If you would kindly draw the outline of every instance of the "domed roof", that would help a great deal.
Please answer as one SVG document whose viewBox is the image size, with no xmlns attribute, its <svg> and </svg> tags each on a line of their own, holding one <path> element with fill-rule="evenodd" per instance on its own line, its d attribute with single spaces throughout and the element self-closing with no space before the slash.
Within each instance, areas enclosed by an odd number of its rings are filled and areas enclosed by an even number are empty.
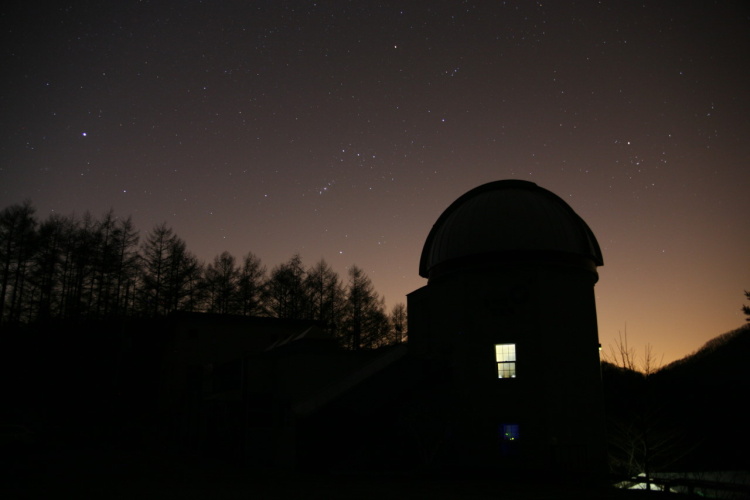
<svg viewBox="0 0 750 500">
<path fill-rule="evenodd" d="M 599 245 L 589 227 L 561 198 L 531 182 L 518 180 L 502 180 L 482 185 L 466 193 L 450 205 L 441 215 L 429 233 L 422 252 L 419 271 L 422 277 L 429 278 L 435 274 L 436 269 L 454 268 L 468 264 L 476 266 L 478 262 L 499 262 L 520 258 L 560 258 L 580 262 L 591 268 L 604 265 Z"/>
</svg>

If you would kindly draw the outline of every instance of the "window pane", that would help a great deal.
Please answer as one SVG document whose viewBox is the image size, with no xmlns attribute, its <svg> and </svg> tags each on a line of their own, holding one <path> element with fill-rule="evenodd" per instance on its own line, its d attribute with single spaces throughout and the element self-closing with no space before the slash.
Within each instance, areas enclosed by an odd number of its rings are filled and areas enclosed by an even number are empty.
<svg viewBox="0 0 750 500">
<path fill-rule="evenodd" d="M 496 355 L 496 359 L 498 366 L 498 378 L 516 378 L 516 359 L 515 344 L 495 344 Z"/>
<path fill-rule="evenodd" d="M 515 378 L 516 374 L 516 366 L 515 362 L 503 362 L 498 364 L 498 378 Z"/>
<path fill-rule="evenodd" d="M 501 456 L 509 458 L 518 457 L 520 452 L 519 445 L 520 432 L 519 431 L 519 424 L 500 424 L 499 428 L 500 450 Z"/>
<path fill-rule="evenodd" d="M 501 424 L 501 439 L 505 441 L 516 441 L 519 437 L 519 424 Z"/>
<path fill-rule="evenodd" d="M 515 344 L 499 344 L 495 346 L 496 350 L 496 358 L 497 362 L 516 361 Z"/>
</svg>

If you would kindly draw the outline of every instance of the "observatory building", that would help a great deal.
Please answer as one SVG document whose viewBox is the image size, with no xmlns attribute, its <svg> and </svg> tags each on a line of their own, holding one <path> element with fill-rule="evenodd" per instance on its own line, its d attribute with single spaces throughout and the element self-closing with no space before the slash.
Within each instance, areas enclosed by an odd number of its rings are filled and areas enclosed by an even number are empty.
<svg viewBox="0 0 750 500">
<path fill-rule="evenodd" d="M 440 215 L 426 239 L 418 270 L 428 284 L 408 295 L 409 342 L 373 350 L 340 350 L 334 337 L 317 322 L 178 313 L 153 326 L 155 332 L 139 332 L 145 343 L 161 338 L 154 364 L 160 383 L 151 385 L 151 377 L 142 375 L 143 387 L 159 386 L 156 426 L 165 440 L 180 449 L 232 458 L 258 466 L 317 471 L 398 471 L 489 472 L 493 474 L 558 474 L 577 479 L 587 476 L 600 477 L 606 467 L 600 362 L 594 290 L 603 256 L 590 228 L 561 198 L 529 181 L 505 180 L 482 185 L 461 196 Z"/>
<path fill-rule="evenodd" d="M 442 213 L 428 235 L 421 255 L 419 274 L 428 280 L 426 285 L 408 295 L 409 354 L 442 387 L 441 408 L 431 413 L 432 427 L 440 427 L 451 450 L 452 461 L 459 467 L 575 473 L 601 473 L 606 465 L 600 363 L 594 288 L 603 259 L 599 246 L 590 228 L 561 198 L 529 181 L 503 180 L 482 185 L 461 196 Z"/>
</svg>

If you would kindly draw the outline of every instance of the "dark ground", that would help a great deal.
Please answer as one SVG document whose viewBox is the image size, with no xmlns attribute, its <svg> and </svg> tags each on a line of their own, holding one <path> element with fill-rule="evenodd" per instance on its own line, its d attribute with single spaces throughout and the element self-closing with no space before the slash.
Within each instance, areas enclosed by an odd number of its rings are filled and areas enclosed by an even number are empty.
<svg viewBox="0 0 750 500">
<path fill-rule="evenodd" d="M 0 489 L 0 499 L 55 499 L 59 498 L 96 499 L 307 499 L 333 500 L 354 499 L 425 499 L 436 500 L 459 499 L 466 500 L 501 499 L 603 499 L 622 500 L 662 497 L 659 493 L 633 492 L 584 486 L 545 485 L 543 480 L 504 481 L 487 478 L 326 476 L 258 472 L 245 467 L 154 450 L 99 449 L 95 447 L 77 448 L 67 446 L 40 450 L 14 460 L 3 456 Z M 667 498 L 679 498 L 670 494 Z"/>
</svg>

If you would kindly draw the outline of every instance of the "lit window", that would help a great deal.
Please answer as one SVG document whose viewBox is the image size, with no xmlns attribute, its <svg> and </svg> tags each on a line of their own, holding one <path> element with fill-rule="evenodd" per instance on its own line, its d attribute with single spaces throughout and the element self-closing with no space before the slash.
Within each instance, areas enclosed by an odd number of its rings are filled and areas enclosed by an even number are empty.
<svg viewBox="0 0 750 500">
<path fill-rule="evenodd" d="M 499 449 L 501 456 L 511 458 L 519 456 L 519 441 L 520 435 L 519 428 L 519 424 L 504 423 L 499 425 Z"/>
<path fill-rule="evenodd" d="M 516 357 L 515 344 L 495 344 L 497 366 L 498 370 L 498 378 L 516 378 Z"/>
<path fill-rule="evenodd" d="M 516 441 L 519 437 L 519 424 L 501 424 L 500 427 L 501 437 L 500 435 L 502 441 Z"/>
</svg>

